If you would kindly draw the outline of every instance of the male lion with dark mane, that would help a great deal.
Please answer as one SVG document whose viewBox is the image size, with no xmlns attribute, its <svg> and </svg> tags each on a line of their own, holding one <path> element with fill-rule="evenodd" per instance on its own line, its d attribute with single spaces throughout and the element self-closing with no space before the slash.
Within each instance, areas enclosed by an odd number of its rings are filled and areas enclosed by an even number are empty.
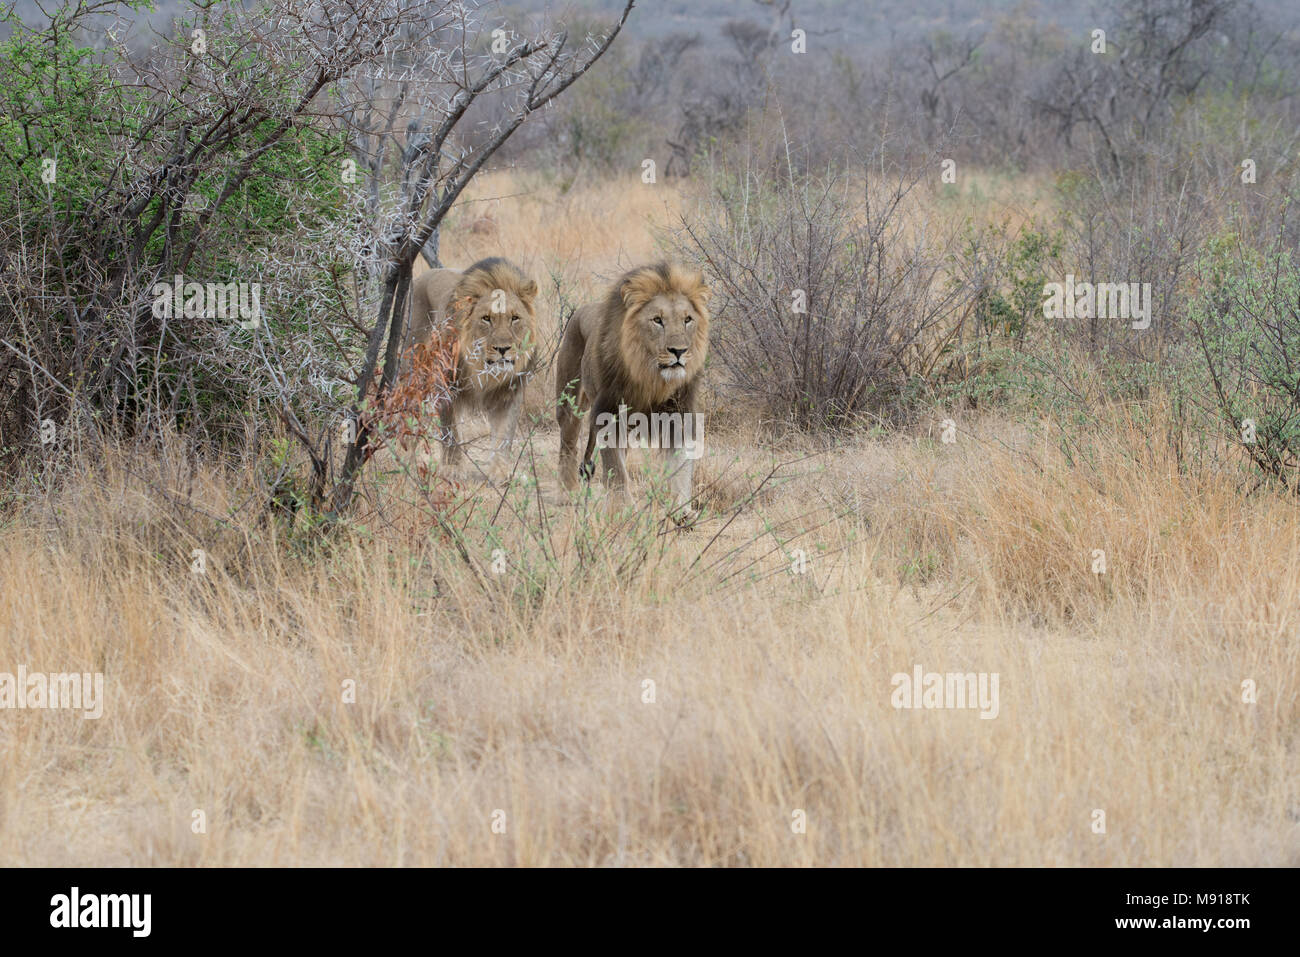
<svg viewBox="0 0 1300 957">
<path fill-rule="evenodd" d="M 589 476 L 599 433 L 626 438 L 628 418 L 635 427 L 649 422 L 670 465 L 669 481 L 680 521 L 691 521 L 690 504 L 698 418 L 695 414 L 696 393 L 709 344 L 708 288 L 701 273 L 678 264 L 664 262 L 627 271 L 612 287 L 603 301 L 578 308 L 566 327 L 557 360 L 557 418 L 561 429 L 560 476 L 564 488 L 575 489 L 579 481 L 577 450 L 586 411 L 591 413 L 581 471 Z M 627 497 L 626 441 L 601 441 L 602 470 L 608 487 Z"/>
<path fill-rule="evenodd" d="M 478 261 L 463 272 L 447 269 L 433 269 L 419 275 L 411 285 L 411 322 L 405 341 L 406 348 L 427 340 L 447 322 L 452 323 L 459 346 L 451 400 L 441 406 L 441 421 L 444 428 L 443 464 L 457 465 L 463 455 L 456 419 L 461 413 L 478 409 L 488 416 L 492 429 L 490 467 L 507 462 L 523 403 L 526 383 L 533 370 L 537 333 L 534 303 L 538 290 L 537 283 L 507 259 L 495 257 Z M 410 366 L 405 348 L 401 372 Z"/>
</svg>

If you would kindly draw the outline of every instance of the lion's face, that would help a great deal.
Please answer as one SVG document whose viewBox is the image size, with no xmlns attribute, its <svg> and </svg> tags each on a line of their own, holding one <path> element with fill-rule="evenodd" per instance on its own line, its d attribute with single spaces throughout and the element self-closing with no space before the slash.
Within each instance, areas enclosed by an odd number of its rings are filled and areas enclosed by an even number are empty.
<svg viewBox="0 0 1300 957">
<path fill-rule="evenodd" d="M 481 380 L 505 379 L 528 370 L 536 343 L 535 316 L 532 301 L 513 290 L 493 289 L 474 299 L 461 320 L 461 355 L 465 370 Z"/>
<path fill-rule="evenodd" d="M 703 302 L 676 291 L 658 293 L 628 313 L 623 325 L 622 346 L 624 361 L 645 371 L 647 381 L 661 380 L 667 385 L 676 386 L 695 376 L 703 366 L 708 350 L 708 314 Z"/>
</svg>

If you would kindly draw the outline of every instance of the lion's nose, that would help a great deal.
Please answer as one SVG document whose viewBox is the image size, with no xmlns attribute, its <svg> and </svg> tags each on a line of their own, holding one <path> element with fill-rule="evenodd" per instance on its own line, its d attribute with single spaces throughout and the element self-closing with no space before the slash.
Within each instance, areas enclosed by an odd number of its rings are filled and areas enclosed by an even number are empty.
<svg viewBox="0 0 1300 957">
<path fill-rule="evenodd" d="M 668 351 L 679 361 L 687 350 L 686 348 L 678 348 L 668 347 Z"/>
<path fill-rule="evenodd" d="M 509 350 L 510 346 L 497 346 L 496 349 L 502 357 L 506 356 Z"/>
</svg>

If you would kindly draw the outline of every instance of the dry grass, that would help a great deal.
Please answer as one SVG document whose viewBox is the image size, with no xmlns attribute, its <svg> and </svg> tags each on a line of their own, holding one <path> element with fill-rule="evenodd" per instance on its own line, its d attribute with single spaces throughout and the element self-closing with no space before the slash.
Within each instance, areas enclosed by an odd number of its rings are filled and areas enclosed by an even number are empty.
<svg viewBox="0 0 1300 957">
<path fill-rule="evenodd" d="M 0 661 L 46 670 L 102 668 L 108 680 L 107 714 L 96 722 L 67 712 L 9 711 L 2 726 L 0 850 L 11 864 L 1300 864 L 1299 656 L 1293 635 L 1300 604 L 1297 526 L 1292 503 L 1265 494 L 1245 501 L 1228 479 L 1194 481 L 1126 456 L 1123 435 L 1101 471 L 1073 469 L 1023 436 L 1017 453 L 964 435 L 955 446 L 906 439 L 848 450 L 776 491 L 772 505 L 744 513 L 728 531 L 737 559 L 688 574 L 687 566 L 723 522 L 671 538 L 638 578 L 614 588 L 611 561 L 580 577 L 558 507 L 556 568 L 523 595 L 514 568 L 484 589 L 444 545 L 417 550 L 358 536 L 310 558 L 299 557 L 275 532 L 237 519 L 227 528 L 171 506 L 114 467 L 72 478 L 50 504 L 61 521 L 34 507 L 1 533 Z M 1000 714 L 892 709 L 892 674 L 925 670 L 999 673 Z M 849 498 L 861 508 L 769 554 L 762 522 L 813 527 Z M 236 500 L 231 476 L 204 469 L 194 480 L 195 501 L 216 515 Z M 207 574 L 193 575 L 187 559 L 197 541 L 210 551 Z M 805 576 L 786 571 L 796 544 L 811 556 Z M 1090 573 L 1091 547 L 1109 548 L 1106 575 Z M 1092 810 L 1106 810 L 1107 834 L 1091 833 Z M 1258 704 L 1241 702 L 1244 679 L 1258 683 Z M 807 834 L 791 832 L 794 810 L 807 811 Z M 193 811 L 205 811 L 207 834 L 190 833 Z M 356 704 L 343 704 L 344 680 L 356 680 Z M 731 452 L 720 443 L 707 460 L 716 468 Z M 494 811 L 505 811 L 505 834 L 492 833 Z M 655 682 L 655 702 L 643 703 L 645 680 Z M 725 577 L 755 558 L 754 573 Z"/>
<path fill-rule="evenodd" d="M 1300 526 L 1292 500 L 1262 490 L 1246 496 L 1231 467 L 1181 471 L 1122 420 L 1091 438 L 1086 465 L 1026 429 L 989 419 L 965 422 L 953 445 L 925 435 L 862 442 L 800 462 L 745 506 L 772 463 L 799 458 L 799 448 L 763 451 L 741 424 L 710 432 L 701 470 L 713 508 L 741 508 L 735 518 L 708 517 L 693 534 L 659 534 L 656 522 L 630 527 L 574 505 L 555 490 L 553 433 L 535 435 L 540 491 L 522 521 L 478 491 L 466 523 L 472 570 L 436 533 L 410 537 L 371 521 L 319 548 L 248 506 L 249 468 L 178 465 L 122 454 L 93 467 L 69 461 L 54 491 L 12 507 L 0 532 L 0 670 L 104 671 L 106 714 L 96 722 L 65 711 L 0 711 L 0 858 L 11 864 L 1140 865 L 1300 865 Z M 592 214 L 599 204 L 576 197 L 554 228 L 520 251 L 483 246 L 445 257 L 457 265 L 496 251 L 533 263 L 638 260 L 651 246 L 618 251 Z M 999 715 L 987 721 L 971 710 L 895 710 L 891 677 L 919 665 L 927 671 L 998 673 Z M 539 198 L 536 211 L 501 206 L 502 228 L 553 218 Z M 627 552 L 645 545 L 645 565 L 614 580 Z M 192 548 L 208 552 L 205 575 L 189 570 Z M 505 574 L 491 573 L 492 546 L 510 557 Z M 792 549 L 807 551 L 807 573 L 790 572 Z M 1091 573 L 1093 549 L 1106 551 L 1106 573 Z M 1258 703 L 1242 702 L 1244 680 L 1257 683 Z M 1106 811 L 1106 833 L 1092 832 L 1094 809 Z M 794 811 L 807 812 L 806 834 L 791 830 Z M 192 833 L 195 810 L 204 811 L 207 833 Z"/>
<path fill-rule="evenodd" d="M 441 257 L 452 267 L 463 267 L 484 256 L 508 255 L 543 279 L 554 274 L 589 294 L 622 271 L 645 262 L 657 253 L 651 231 L 672 222 L 684 200 L 675 180 L 644 184 L 637 175 L 614 179 L 596 179 L 562 192 L 550 178 L 538 173 L 499 171 L 479 176 L 466 191 L 466 197 L 450 217 L 442 238 Z"/>
</svg>

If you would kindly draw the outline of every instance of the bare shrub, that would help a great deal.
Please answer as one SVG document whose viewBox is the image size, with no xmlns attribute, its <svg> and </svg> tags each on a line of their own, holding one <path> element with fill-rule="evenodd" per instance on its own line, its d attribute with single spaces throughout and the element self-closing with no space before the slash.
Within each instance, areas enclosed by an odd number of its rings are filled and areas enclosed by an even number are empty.
<svg viewBox="0 0 1300 957">
<path fill-rule="evenodd" d="M 802 429 L 845 424 L 861 416 L 895 417 L 902 412 L 909 379 L 930 373 L 942 342 L 965 320 L 973 305 L 973 287 L 954 280 L 946 266 L 953 239 L 933 224 L 908 221 L 904 203 L 926 170 L 922 164 L 906 167 L 892 163 L 879 150 L 851 166 L 814 175 L 797 172 L 791 159 L 780 174 L 770 175 L 747 163 L 737 171 L 716 170 L 714 189 L 698 217 L 683 222 L 675 241 L 680 254 L 705 261 L 713 278 L 718 321 L 713 334 L 714 352 L 734 390 Z"/>
</svg>

